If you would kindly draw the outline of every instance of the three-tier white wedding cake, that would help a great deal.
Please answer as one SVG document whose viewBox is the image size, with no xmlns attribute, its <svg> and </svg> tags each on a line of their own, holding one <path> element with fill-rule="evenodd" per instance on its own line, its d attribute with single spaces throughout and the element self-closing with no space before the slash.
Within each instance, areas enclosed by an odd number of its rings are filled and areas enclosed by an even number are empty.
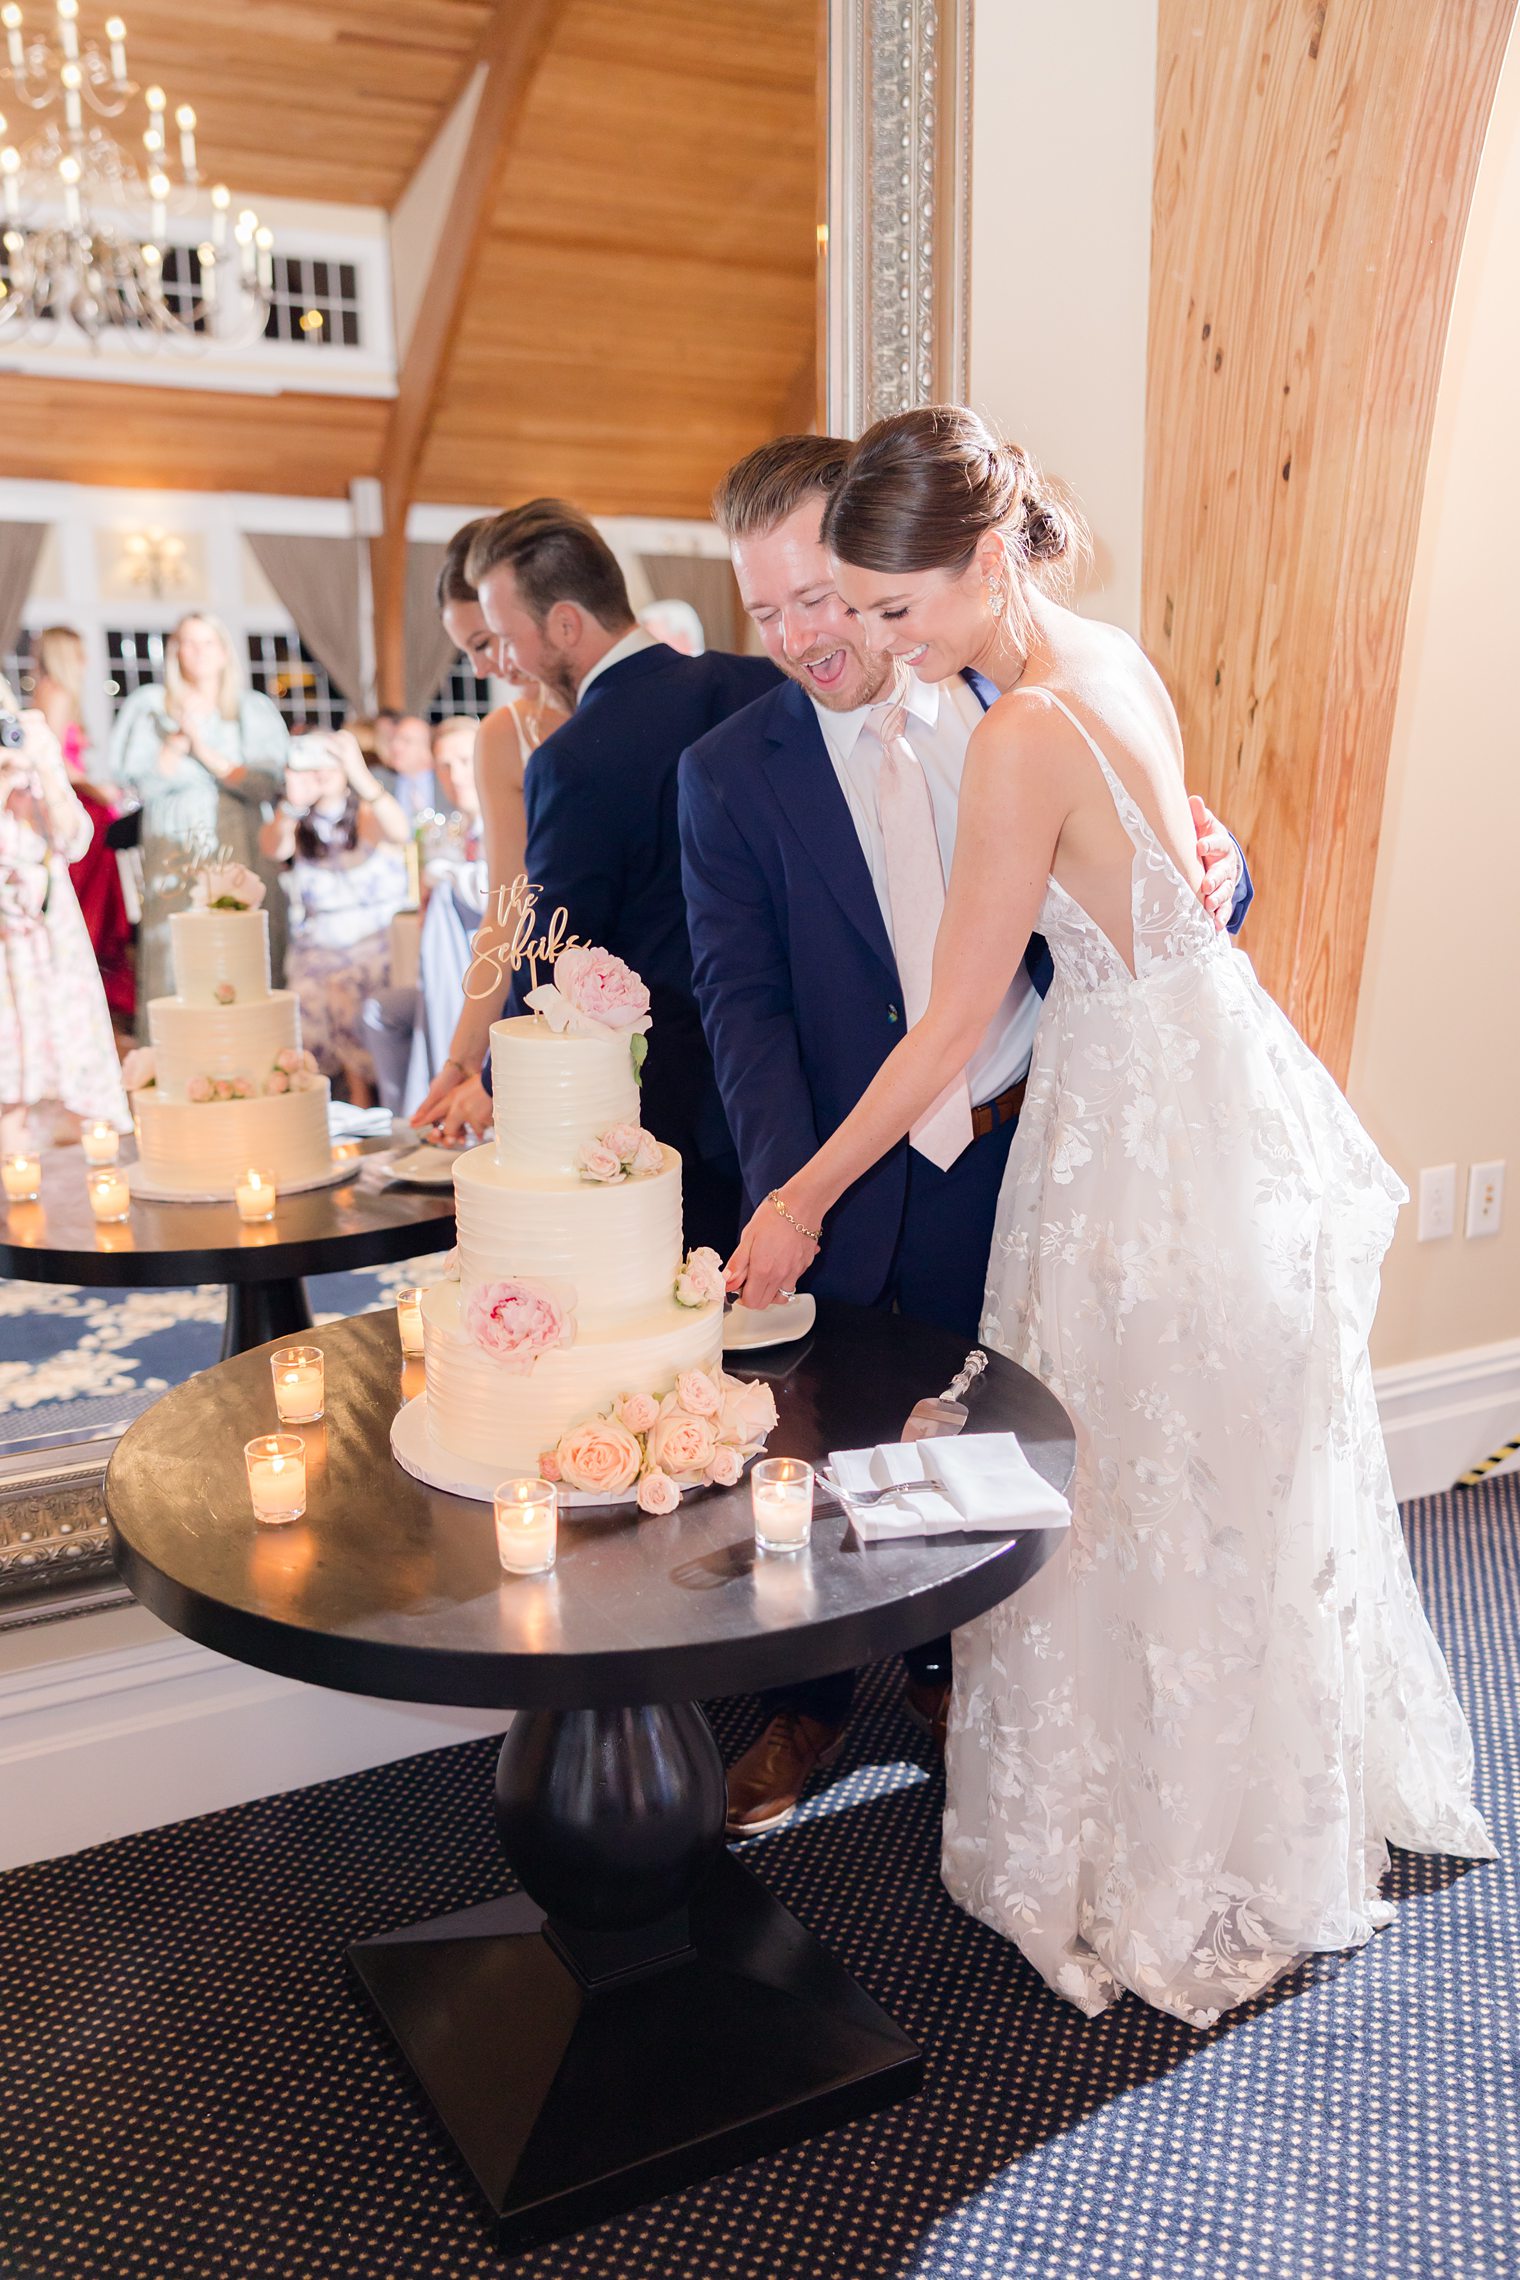
<svg viewBox="0 0 1520 2280">
<path fill-rule="evenodd" d="M 574 1495 L 636 1500 L 648 1511 L 670 1510 L 685 1487 L 736 1480 L 776 1420 L 769 1388 L 729 1378 L 721 1369 L 724 1280 L 716 1252 L 683 1252 L 680 1156 L 640 1128 L 636 1069 L 648 1023 L 643 985 L 607 953 L 576 947 L 556 961 L 554 987 L 533 993 L 548 1011 L 495 1024 L 491 1033 L 496 1142 L 463 1155 L 454 1172 L 458 1225 L 458 1274 L 423 1295 L 428 1453 L 416 1449 L 416 1420 L 396 1437 L 397 1454 L 432 1479 L 481 1492 L 502 1476 L 546 1474 Z M 577 1001 L 607 1012 L 611 1000 L 615 1024 L 577 1014 Z"/>
<path fill-rule="evenodd" d="M 298 1003 L 292 991 L 271 989 L 267 913 L 244 907 L 194 907 L 169 918 L 176 995 L 148 1002 L 149 1046 L 123 1065 L 136 1131 L 141 1187 L 156 1195 L 196 1198 L 231 1194 L 249 1168 L 273 1172 L 280 1186 L 313 1186 L 332 1168 L 328 1121 L 329 1086 L 300 1044 Z M 198 886 L 262 896 L 262 884 L 248 875 L 210 872 Z"/>
</svg>

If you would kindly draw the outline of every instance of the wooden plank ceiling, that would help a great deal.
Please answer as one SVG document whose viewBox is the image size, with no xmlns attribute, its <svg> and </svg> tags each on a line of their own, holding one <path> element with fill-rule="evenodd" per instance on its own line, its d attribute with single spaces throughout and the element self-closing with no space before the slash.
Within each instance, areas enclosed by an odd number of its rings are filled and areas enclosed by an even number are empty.
<svg viewBox="0 0 1520 2280">
<path fill-rule="evenodd" d="M 415 496 L 468 503 L 559 491 L 602 513 L 702 514 L 721 468 L 781 424 L 813 355 L 817 160 L 817 0 L 771 0 L 763 11 L 720 0 L 567 0 L 512 144 L 438 395 Z M 162 79 L 172 102 L 194 103 L 204 166 L 250 200 L 276 196 L 393 205 L 466 80 L 489 8 L 486 0 L 261 0 L 189 15 L 166 0 L 125 4 L 134 76 Z M 350 398 L 255 398 L 6 376 L 0 474 L 153 485 L 333 494 L 379 466 L 385 406 Z"/>
</svg>

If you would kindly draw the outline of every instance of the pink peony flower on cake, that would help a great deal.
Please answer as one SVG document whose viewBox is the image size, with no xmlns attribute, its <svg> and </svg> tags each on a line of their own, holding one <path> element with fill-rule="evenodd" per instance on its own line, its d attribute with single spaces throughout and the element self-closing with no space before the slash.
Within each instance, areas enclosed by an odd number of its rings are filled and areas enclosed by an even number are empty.
<svg viewBox="0 0 1520 2280">
<path fill-rule="evenodd" d="M 737 1485 L 743 1474 L 744 1458 L 736 1448 L 721 1445 L 715 1450 L 708 1476 L 710 1484 L 724 1487 Z"/>
<path fill-rule="evenodd" d="M 562 1436 L 555 1452 L 564 1484 L 577 1491 L 611 1497 L 623 1494 L 638 1480 L 644 1456 L 639 1440 L 614 1418 L 598 1417 L 572 1428 Z"/>
<path fill-rule="evenodd" d="M 230 1100 L 236 1095 L 233 1080 L 225 1078 L 216 1078 L 212 1084 L 212 1097 L 218 1101 Z"/>
<path fill-rule="evenodd" d="M 236 1002 L 236 993 L 234 985 L 227 981 L 220 981 L 214 985 L 213 994 L 215 1002 L 221 1006 L 230 1006 Z"/>
<path fill-rule="evenodd" d="M 777 1424 L 777 1410 L 772 1389 L 762 1381 L 745 1381 L 720 1371 L 719 1382 L 723 1402 L 717 1424 L 717 1437 L 721 1444 L 737 1449 L 745 1458 L 758 1453 Z"/>
<path fill-rule="evenodd" d="M 234 862 L 208 865 L 197 873 L 191 888 L 190 900 L 192 908 L 252 911 L 261 907 L 265 898 L 265 884 L 246 866 Z"/>
<path fill-rule="evenodd" d="M 713 1420 L 688 1413 L 680 1404 L 674 1392 L 661 1403 L 659 1415 L 647 1438 L 648 1463 L 686 1486 L 704 1477 L 711 1463 L 718 1440 Z"/>
<path fill-rule="evenodd" d="M 552 983 L 531 991 L 525 1002 L 557 1032 L 585 1035 L 642 1034 L 650 1028 L 649 991 L 623 961 L 602 948 L 579 946 L 563 950 L 555 962 Z"/>
<path fill-rule="evenodd" d="M 189 1101 L 198 1103 L 209 1102 L 214 1096 L 214 1088 L 211 1078 L 204 1076 L 197 1076 L 190 1079 L 186 1086 L 186 1096 Z"/>
<path fill-rule="evenodd" d="M 689 1252 L 675 1285 L 674 1296 L 682 1306 L 693 1307 L 722 1302 L 726 1294 L 723 1263 L 718 1253 L 710 1248 L 701 1247 Z"/>
<path fill-rule="evenodd" d="M 231 1080 L 232 1097 L 239 1100 L 255 1098 L 256 1088 L 252 1080 L 246 1077 L 238 1077 Z"/>
<path fill-rule="evenodd" d="M 659 1403 L 652 1395 L 645 1393 L 626 1393 L 619 1396 L 615 1405 L 615 1416 L 631 1432 L 638 1435 L 648 1434 L 659 1416 Z"/>
<path fill-rule="evenodd" d="M 528 1374 L 543 1353 L 573 1344 L 575 1336 L 575 1292 L 567 1285 L 538 1284 L 511 1277 L 475 1286 L 464 1303 L 463 1322 L 467 1334 L 487 1355 L 513 1374 Z"/>
<path fill-rule="evenodd" d="M 649 1515 L 664 1516 L 676 1510 L 680 1502 L 680 1488 L 662 1469 L 655 1468 L 645 1473 L 638 1486 L 637 1503 L 640 1510 Z"/>
<path fill-rule="evenodd" d="M 540 1478 L 554 1485 L 559 1484 L 562 1478 L 557 1453 L 553 1450 L 541 1452 L 538 1461 Z"/>
<path fill-rule="evenodd" d="M 622 1184 L 628 1175 L 622 1158 L 605 1140 L 584 1143 L 577 1151 L 575 1158 L 575 1169 L 583 1180 L 600 1184 Z"/>
<path fill-rule="evenodd" d="M 267 1096 L 276 1096 L 287 1094 L 290 1088 L 290 1077 L 282 1070 L 275 1068 L 264 1081 L 263 1090 Z"/>
<path fill-rule="evenodd" d="M 124 1088 L 129 1094 L 156 1086 L 156 1056 L 152 1047 L 138 1047 L 129 1052 L 122 1063 L 121 1075 Z"/>
<path fill-rule="evenodd" d="M 722 1397 L 719 1387 L 706 1371 L 690 1370 L 678 1376 L 675 1388 L 675 1397 L 680 1407 L 692 1415 L 702 1417 L 716 1417 L 721 1411 Z"/>
</svg>

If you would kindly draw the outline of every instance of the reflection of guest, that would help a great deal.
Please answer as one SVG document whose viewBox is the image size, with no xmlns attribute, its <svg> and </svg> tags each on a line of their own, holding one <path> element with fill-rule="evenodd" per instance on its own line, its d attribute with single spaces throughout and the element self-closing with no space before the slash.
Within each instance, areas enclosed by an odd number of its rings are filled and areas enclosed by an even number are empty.
<svg viewBox="0 0 1520 2280">
<path fill-rule="evenodd" d="M 103 990 L 67 866 L 89 844 L 90 822 L 70 784 L 57 740 L 39 713 L 23 715 L 25 742 L 20 750 L 0 750 L 0 1145 L 9 1150 L 38 1141 L 32 1114 L 47 1106 L 70 1118 L 103 1118 L 125 1131 L 131 1125 Z M 0 713 L 15 714 L 15 701 L 8 686 L 0 680 Z"/>
<path fill-rule="evenodd" d="M 485 958 L 501 937 L 499 897 L 525 870 L 524 788 L 531 757 L 543 740 L 564 722 L 568 713 L 541 681 L 517 675 L 486 622 L 464 568 L 471 543 L 492 518 L 483 517 L 462 527 L 450 541 L 439 576 L 437 598 L 444 626 L 477 676 L 505 680 L 514 693 L 481 724 L 474 752 L 474 769 L 486 866 L 485 913 L 475 943 Z M 479 1077 L 489 1044 L 489 1026 L 500 1010 L 496 994 L 458 999 L 446 1014 L 429 990 L 426 1020 L 427 1081 L 412 1120 L 423 1127 L 440 1118 L 447 1138 L 486 1128 L 492 1105 Z M 408 1098 L 420 1067 L 414 1054 Z M 437 1037 L 438 1019 L 453 1025 Z M 442 1057 L 432 1059 L 442 1042 Z"/>
<path fill-rule="evenodd" d="M 707 646 L 702 620 L 693 604 L 683 599 L 671 597 L 650 603 L 638 613 L 639 622 L 654 640 L 665 643 L 682 655 L 695 656 L 704 654 Z"/>
<path fill-rule="evenodd" d="M 73 789 L 91 824 L 91 842 L 70 872 L 113 1016 L 130 1023 L 135 1001 L 129 923 L 116 852 L 108 845 L 106 831 L 118 812 L 104 789 L 90 781 L 85 766 L 86 740 L 82 719 L 87 649 L 81 635 L 71 627 L 56 626 L 43 630 L 34 641 L 36 705 L 58 740 Z"/>
<path fill-rule="evenodd" d="M 536 753 L 527 781 L 527 872 L 540 885 L 543 916 L 563 905 L 574 933 L 626 960 L 649 987 L 653 1025 L 642 1091 L 642 1116 L 649 1130 L 682 1153 L 687 1235 L 691 1243 L 723 1248 L 738 1214 L 739 1174 L 694 996 L 676 812 L 676 770 L 682 749 L 778 683 L 779 675 L 769 660 L 713 653 L 685 658 L 637 626 L 617 560 L 591 521 L 561 501 L 539 500 L 494 519 L 472 544 L 466 570 L 479 589 L 481 608 L 519 670 L 545 680 L 576 711 Z M 528 978 L 514 980 L 510 1010 L 520 1012 Z"/>
<path fill-rule="evenodd" d="M 287 977 L 299 1000 L 302 1042 L 328 1076 L 343 1080 L 351 1100 L 367 1106 L 374 1098 L 375 1071 L 361 1021 L 363 1002 L 385 983 L 388 966 L 390 921 L 407 898 L 406 819 L 395 799 L 382 789 L 352 737 L 341 731 L 302 737 L 292 743 L 280 807 L 261 835 L 263 852 L 272 862 L 289 865 L 285 883 L 291 911 Z"/>
<path fill-rule="evenodd" d="M 397 799 L 409 823 L 415 824 L 423 815 L 438 808 L 439 798 L 433 762 L 431 733 L 427 721 L 417 714 L 397 717 L 390 729 L 384 765 L 376 771 L 376 780 Z"/>
<path fill-rule="evenodd" d="M 164 686 L 144 686 L 124 700 L 110 745 L 109 774 L 136 792 L 142 804 L 142 849 L 145 887 L 138 964 L 138 1030 L 144 1034 L 147 1001 L 173 990 L 167 918 L 187 906 L 194 861 L 220 845 L 272 885 L 274 876 L 258 853 L 264 803 L 277 799 L 289 741 L 288 730 L 269 698 L 244 689 L 232 637 L 218 621 L 198 611 L 182 618 L 166 645 Z M 276 983 L 281 979 L 284 951 L 283 898 L 269 893 L 271 961 Z"/>
</svg>

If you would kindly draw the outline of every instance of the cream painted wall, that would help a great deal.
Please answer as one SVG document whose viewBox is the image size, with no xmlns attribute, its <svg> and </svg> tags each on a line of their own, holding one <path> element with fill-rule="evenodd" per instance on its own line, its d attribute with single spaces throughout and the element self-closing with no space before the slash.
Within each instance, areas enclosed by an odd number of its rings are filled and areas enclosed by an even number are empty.
<svg viewBox="0 0 1520 2280">
<path fill-rule="evenodd" d="M 1420 520 L 1418 549 L 1349 1089 L 1355 1105 L 1412 1190 L 1421 1166 L 1459 1164 L 1458 1230 L 1450 1239 L 1416 1243 L 1413 1205 L 1405 1213 L 1386 1269 L 1373 1355 L 1384 1366 L 1520 1337 L 1520 728 L 1514 669 L 1520 618 L 1520 427 L 1515 414 L 1520 345 L 1520 38 L 1515 39 L 1501 77 L 1462 254 Z M 1462 1233 L 1468 1165 L 1508 1159 L 1506 1222 L 1498 1237 L 1469 1240 Z"/>
<path fill-rule="evenodd" d="M 1094 531 L 1094 565 L 1082 606 L 1139 633 L 1145 396 L 1158 0 L 990 0 L 974 16 L 970 385 L 973 405 L 1073 488 Z"/>
</svg>

